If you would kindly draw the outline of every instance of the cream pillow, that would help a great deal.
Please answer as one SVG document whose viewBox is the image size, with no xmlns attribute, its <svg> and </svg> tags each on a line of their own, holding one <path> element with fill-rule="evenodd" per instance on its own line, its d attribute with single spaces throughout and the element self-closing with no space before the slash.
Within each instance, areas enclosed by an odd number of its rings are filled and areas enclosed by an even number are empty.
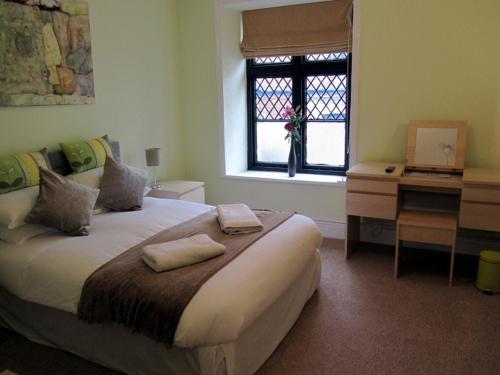
<svg viewBox="0 0 500 375">
<path fill-rule="evenodd" d="M 53 231 L 53 230 L 47 227 L 39 225 L 31 224 L 26 224 L 14 229 L 9 229 L 3 226 L 0 226 L 0 239 L 13 244 L 22 244 L 29 239 L 35 237 L 39 235 Z"/>
<path fill-rule="evenodd" d="M 39 194 L 39 186 L 35 186 L 3 194 L 0 194 L 0 225 L 1 225 L 9 229 L 15 229 L 25 224 L 25 218 L 31 211 L 35 205 Z"/>
<path fill-rule="evenodd" d="M 74 173 L 65 177 L 69 180 L 86 186 L 95 189 L 99 189 L 101 179 L 104 171 L 104 167 L 98 167 L 78 174 Z"/>
<path fill-rule="evenodd" d="M 101 179 L 104 171 L 104 167 L 99 167 L 84 172 L 78 173 L 74 173 L 66 176 L 65 178 L 70 181 L 89 187 L 93 189 L 99 189 Z M 99 215 L 105 213 L 110 211 L 105 208 L 96 206 L 93 211 L 93 215 Z"/>
<path fill-rule="evenodd" d="M 100 182 L 104 172 L 104 167 L 100 167 L 80 173 L 76 174 L 74 173 L 65 177 L 69 180 L 89 187 L 95 189 L 100 189 Z M 148 173 L 145 169 L 129 166 L 127 167 L 146 178 L 148 177 Z M 146 187 L 144 193 L 144 197 L 152 190 L 148 187 Z"/>
</svg>

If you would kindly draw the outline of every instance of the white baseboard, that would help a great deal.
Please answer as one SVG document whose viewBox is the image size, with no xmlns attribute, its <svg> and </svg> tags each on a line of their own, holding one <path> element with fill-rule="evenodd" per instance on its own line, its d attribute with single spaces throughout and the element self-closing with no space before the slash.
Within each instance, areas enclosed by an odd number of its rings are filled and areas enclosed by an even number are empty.
<svg viewBox="0 0 500 375">
<path fill-rule="evenodd" d="M 323 219 L 315 218 L 314 221 L 318 226 L 323 237 L 326 238 L 341 239 L 345 239 L 345 223 L 337 221 L 327 219 Z"/>
<path fill-rule="evenodd" d="M 500 251 L 500 236 L 492 232 L 487 232 L 461 231 L 458 236 L 456 249 L 457 253 L 473 255 L 478 255 L 481 250 L 487 249 L 491 249 Z M 393 246 L 395 242 L 395 225 L 391 223 L 371 219 L 364 219 L 361 224 L 360 233 L 361 241 L 370 243 L 374 243 Z M 314 221 L 318 226 L 323 237 L 345 240 L 345 229 L 346 223 L 333 220 L 316 218 Z M 431 248 L 438 251 L 442 250 L 442 247 L 437 247 L 430 245 L 411 244 L 415 247 Z"/>
</svg>

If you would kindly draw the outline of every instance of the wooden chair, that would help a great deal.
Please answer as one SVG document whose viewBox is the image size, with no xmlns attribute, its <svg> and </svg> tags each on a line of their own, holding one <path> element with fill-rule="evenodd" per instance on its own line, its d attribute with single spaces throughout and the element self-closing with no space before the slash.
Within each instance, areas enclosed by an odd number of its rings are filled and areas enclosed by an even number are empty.
<svg viewBox="0 0 500 375">
<path fill-rule="evenodd" d="M 430 212 L 410 211 L 401 211 L 397 220 L 397 225 L 396 246 L 394 275 L 396 279 L 399 273 L 400 251 L 400 241 L 408 241 L 449 246 L 451 247 L 451 253 L 449 277 L 449 285 L 451 288 L 453 281 L 453 276 L 456 238 L 458 219 L 456 214 Z"/>
</svg>

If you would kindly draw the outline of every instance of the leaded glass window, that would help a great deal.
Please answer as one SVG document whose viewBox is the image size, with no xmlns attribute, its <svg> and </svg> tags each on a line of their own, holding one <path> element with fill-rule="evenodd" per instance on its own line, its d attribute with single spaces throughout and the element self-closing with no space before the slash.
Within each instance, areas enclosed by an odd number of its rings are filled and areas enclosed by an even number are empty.
<svg viewBox="0 0 500 375">
<path fill-rule="evenodd" d="M 306 55 L 306 60 L 311 62 L 318 61 L 327 61 L 340 60 L 344 60 L 348 58 L 348 53 L 346 52 L 340 52 L 338 53 L 322 54 L 318 54 Z"/>
<path fill-rule="evenodd" d="M 257 64 L 270 64 L 285 63 L 289 63 L 293 60 L 291 56 L 278 56 L 274 57 L 255 58 L 254 61 Z"/>
<path fill-rule="evenodd" d="M 349 133 L 349 93 L 350 85 L 349 54 L 345 52 L 337 53 L 309 55 L 297 57 L 283 56 L 248 60 L 247 67 L 248 101 L 249 169 L 285 171 L 290 145 L 284 139 L 286 132 L 283 127 L 286 123 L 281 114 L 286 107 L 301 107 L 306 120 L 301 127 L 301 141 L 298 145 L 298 172 L 311 173 L 345 174 L 348 165 L 349 149 L 348 145 Z"/>
</svg>

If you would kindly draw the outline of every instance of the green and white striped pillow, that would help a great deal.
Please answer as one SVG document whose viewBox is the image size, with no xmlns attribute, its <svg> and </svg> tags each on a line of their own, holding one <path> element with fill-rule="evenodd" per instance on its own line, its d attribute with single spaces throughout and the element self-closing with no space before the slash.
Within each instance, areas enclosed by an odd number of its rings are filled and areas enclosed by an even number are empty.
<svg viewBox="0 0 500 375">
<path fill-rule="evenodd" d="M 103 166 L 107 157 L 115 158 L 114 157 L 112 150 L 109 144 L 107 136 L 96 138 L 86 141 L 64 144 L 66 143 L 61 143 L 61 147 L 74 173 L 79 173 Z"/>
</svg>

